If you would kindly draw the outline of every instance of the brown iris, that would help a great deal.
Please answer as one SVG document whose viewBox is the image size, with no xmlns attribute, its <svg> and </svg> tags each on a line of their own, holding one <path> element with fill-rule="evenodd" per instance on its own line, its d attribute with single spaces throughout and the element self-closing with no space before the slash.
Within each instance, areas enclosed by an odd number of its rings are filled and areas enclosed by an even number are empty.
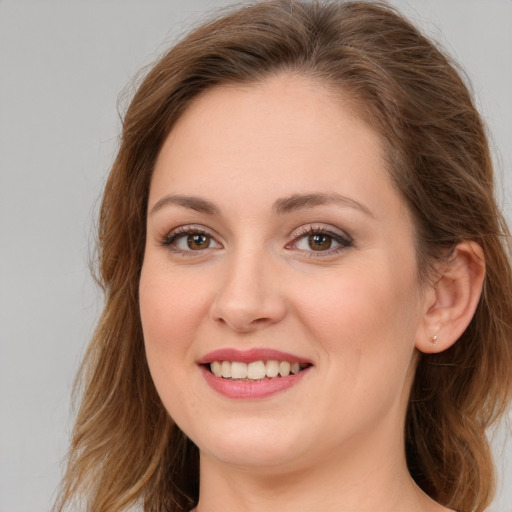
<svg viewBox="0 0 512 512">
<path fill-rule="evenodd" d="M 206 235 L 202 234 L 195 234 L 187 236 L 187 243 L 188 247 L 192 250 L 199 250 L 208 248 L 210 244 L 210 237 Z"/>
<path fill-rule="evenodd" d="M 329 235 L 319 234 L 311 234 L 308 238 L 308 242 L 311 249 L 315 251 L 322 251 L 330 249 L 332 244 L 332 239 Z"/>
</svg>

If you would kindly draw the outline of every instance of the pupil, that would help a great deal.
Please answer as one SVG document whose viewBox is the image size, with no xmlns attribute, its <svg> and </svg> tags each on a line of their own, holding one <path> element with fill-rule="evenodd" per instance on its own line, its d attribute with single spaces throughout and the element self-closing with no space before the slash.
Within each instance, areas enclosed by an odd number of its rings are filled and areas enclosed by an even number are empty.
<svg viewBox="0 0 512 512">
<path fill-rule="evenodd" d="M 310 235 L 309 239 L 310 247 L 315 250 L 322 250 L 329 249 L 331 245 L 331 238 L 327 235 L 317 234 L 313 234 L 315 235 Z"/>
<path fill-rule="evenodd" d="M 208 237 L 206 235 L 198 234 L 196 235 L 192 235 L 188 237 L 187 243 L 190 249 L 199 249 L 203 248 L 208 247 L 209 243 Z"/>
</svg>

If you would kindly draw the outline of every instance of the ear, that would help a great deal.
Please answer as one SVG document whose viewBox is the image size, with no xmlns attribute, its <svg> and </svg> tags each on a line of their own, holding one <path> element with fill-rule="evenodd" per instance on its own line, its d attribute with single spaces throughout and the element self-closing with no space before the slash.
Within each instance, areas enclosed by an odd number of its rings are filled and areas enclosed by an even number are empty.
<svg viewBox="0 0 512 512">
<path fill-rule="evenodd" d="M 485 272 L 485 261 L 482 248 L 475 242 L 464 242 L 457 245 L 447 261 L 441 262 L 437 268 L 437 280 L 426 293 L 426 299 L 423 332 L 418 332 L 416 343 L 416 348 L 425 353 L 437 353 L 445 350 L 454 344 L 464 332 L 473 317 L 481 296 Z"/>
</svg>

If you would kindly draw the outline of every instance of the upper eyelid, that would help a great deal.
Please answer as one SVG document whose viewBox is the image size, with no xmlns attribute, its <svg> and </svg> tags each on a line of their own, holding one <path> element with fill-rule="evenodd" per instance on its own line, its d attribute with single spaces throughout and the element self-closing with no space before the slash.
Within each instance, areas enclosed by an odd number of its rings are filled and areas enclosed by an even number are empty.
<svg viewBox="0 0 512 512">
<path fill-rule="evenodd" d="M 215 238 L 216 234 L 209 228 L 205 226 L 198 224 L 185 224 L 173 228 L 167 231 L 165 236 L 169 237 L 169 236 L 185 234 L 196 233 L 207 234 Z"/>
<path fill-rule="evenodd" d="M 178 226 L 166 232 L 161 238 L 164 243 L 182 236 L 185 236 L 191 234 L 203 234 L 208 236 L 215 240 L 217 243 L 221 243 L 218 236 L 210 229 L 206 227 L 201 225 L 192 224 L 190 225 L 186 225 Z"/>
<path fill-rule="evenodd" d="M 188 225 L 184 225 L 175 228 L 170 231 L 159 240 L 158 244 L 164 248 L 168 252 L 173 253 L 182 257 L 197 257 L 204 256 L 214 249 L 216 251 L 223 248 L 223 244 L 219 241 L 217 237 L 212 235 L 210 231 L 201 226 Z M 178 247 L 178 240 L 194 234 L 198 234 L 208 236 L 218 247 L 207 247 L 199 250 L 187 249 Z"/>
<path fill-rule="evenodd" d="M 314 224 L 306 225 L 299 227 L 300 232 L 295 234 L 292 239 L 285 247 L 288 249 L 295 249 L 309 257 L 322 258 L 322 257 L 326 258 L 342 252 L 349 248 L 354 248 L 354 242 L 352 237 L 344 231 L 331 225 Z M 328 249 L 324 251 L 318 251 L 303 249 L 295 247 L 304 238 L 314 234 L 323 234 L 331 237 L 339 246 Z"/>
<path fill-rule="evenodd" d="M 352 237 L 346 231 L 331 225 L 328 225 L 320 223 L 311 223 L 300 227 L 293 230 L 290 236 L 293 240 L 300 238 L 309 234 L 320 233 L 337 236 L 348 241 L 352 242 Z"/>
<path fill-rule="evenodd" d="M 317 223 L 309 223 L 296 228 L 287 236 L 289 240 L 286 245 L 290 245 L 302 238 L 311 234 L 320 233 L 326 234 L 352 245 L 354 239 L 346 231 L 329 224 Z M 179 236 L 197 233 L 206 235 L 214 239 L 217 244 L 224 245 L 219 235 L 212 229 L 200 224 L 183 224 L 170 230 L 161 237 L 163 244 L 170 243 Z"/>
</svg>

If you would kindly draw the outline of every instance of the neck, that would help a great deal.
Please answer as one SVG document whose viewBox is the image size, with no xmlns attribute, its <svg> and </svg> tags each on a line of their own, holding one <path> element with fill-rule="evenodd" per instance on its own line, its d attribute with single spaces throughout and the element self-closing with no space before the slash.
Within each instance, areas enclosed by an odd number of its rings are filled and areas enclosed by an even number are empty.
<svg viewBox="0 0 512 512">
<path fill-rule="evenodd" d="M 373 443 L 366 438 L 362 447 L 355 439 L 348 450 L 342 450 L 298 467 L 295 462 L 293 470 L 284 466 L 272 466 L 256 468 L 233 467 L 203 454 L 201 458 L 200 498 L 196 512 L 217 512 L 234 509 L 238 512 L 260 512 L 264 510 L 293 510 L 299 512 L 318 510 L 325 512 L 420 512 L 439 512 L 448 510 L 432 501 L 416 486 L 407 469 L 402 444 L 388 444 L 384 449 L 377 435 Z"/>
</svg>

